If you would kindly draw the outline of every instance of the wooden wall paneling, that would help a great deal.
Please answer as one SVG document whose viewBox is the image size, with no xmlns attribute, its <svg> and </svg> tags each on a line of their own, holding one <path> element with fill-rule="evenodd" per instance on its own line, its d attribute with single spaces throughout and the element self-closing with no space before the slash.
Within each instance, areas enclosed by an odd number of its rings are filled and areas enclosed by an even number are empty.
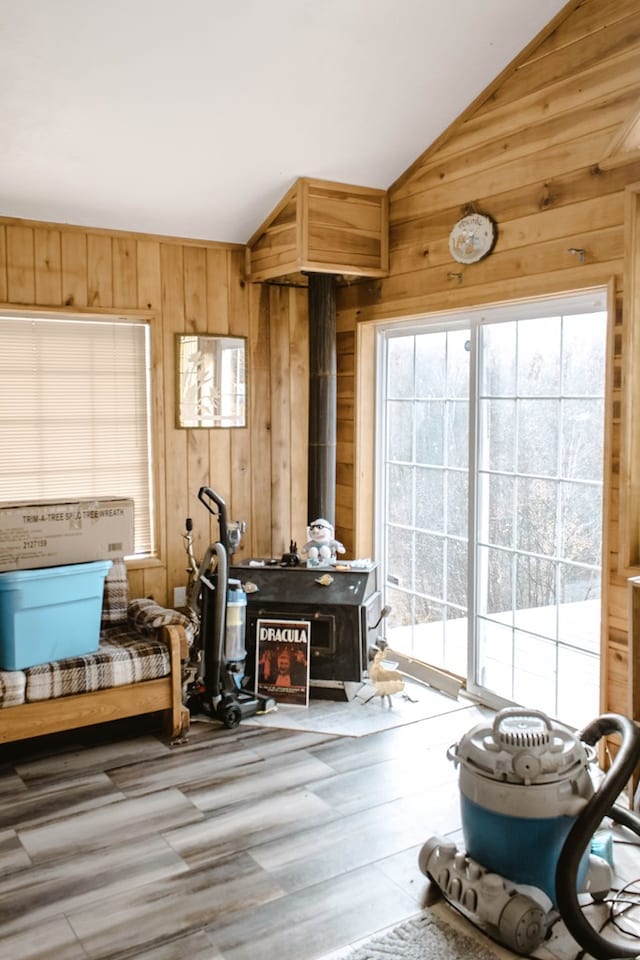
<svg viewBox="0 0 640 960">
<path fill-rule="evenodd" d="M 531 93 L 521 99 L 515 113 L 510 103 L 498 108 L 492 103 L 491 110 L 468 119 L 457 133 L 435 154 L 424 158 L 416 177 L 391 190 L 391 194 L 395 201 L 430 189 L 443 179 L 449 182 L 471 174 L 477 166 L 485 166 L 491 157 L 496 163 L 506 156 L 510 159 L 526 156 L 536 143 L 554 143 L 589 132 L 603 122 L 599 117 L 618 118 L 621 122 L 637 94 L 637 52 L 631 51 L 626 57 L 611 62 L 599 63 L 591 69 L 588 76 L 571 77 Z M 585 106 L 585 87 L 588 87 L 589 103 Z"/>
<path fill-rule="evenodd" d="M 374 501 L 376 402 L 376 327 L 372 324 L 354 324 L 356 360 L 354 392 L 356 418 L 354 424 L 354 449 L 353 466 L 354 490 L 352 514 L 353 518 L 353 551 L 356 558 L 374 557 Z M 340 327 L 348 322 L 344 317 L 340 322 Z"/>
<path fill-rule="evenodd" d="M 0 303 L 8 302 L 7 264 L 7 252 L 6 229 L 5 224 L 0 224 Z"/>
<path fill-rule="evenodd" d="M 187 506 L 183 522 L 182 533 L 187 516 L 191 517 L 194 525 L 193 532 L 194 551 L 198 560 L 202 557 L 209 543 L 220 538 L 218 526 L 197 498 L 198 492 L 202 486 L 211 486 L 224 497 L 224 490 L 218 489 L 210 473 L 211 463 L 216 461 L 210 456 L 210 440 L 214 438 L 214 456 L 216 446 L 221 447 L 219 434 L 225 431 L 202 428 L 186 429 L 186 468 L 184 501 Z M 209 334 L 207 256 L 203 247 L 183 247 L 184 280 L 184 323 L 183 332 L 193 334 Z"/>
<path fill-rule="evenodd" d="M 307 526 L 310 519 L 307 514 L 309 414 L 309 327 L 307 291 L 296 288 L 288 288 L 289 333 L 290 351 L 288 388 L 291 401 L 290 411 L 291 433 L 291 467 L 290 498 L 291 509 L 290 536 L 298 545 L 299 550 L 307 540 Z M 289 545 L 288 539 L 284 545 L 287 550 Z"/>
<path fill-rule="evenodd" d="M 539 57 L 546 56 L 549 52 L 560 50 L 580 37 L 587 36 L 607 27 L 612 23 L 625 18 L 637 10 L 636 0 L 577 0 L 580 7 L 579 15 L 573 14 L 570 18 L 566 18 L 537 48 L 534 55 Z"/>
<path fill-rule="evenodd" d="M 132 237 L 114 236 L 112 242 L 113 296 L 113 306 L 117 307 L 130 308 L 138 303 L 137 262 L 137 240 Z"/>
<path fill-rule="evenodd" d="M 161 308 L 162 304 L 162 285 L 159 241 L 148 238 L 138 238 L 135 245 L 136 267 L 136 301 L 139 309 L 154 311 L 150 318 L 151 332 L 151 358 L 152 414 L 154 426 L 154 487 L 156 499 L 156 548 L 160 562 L 144 564 L 141 569 L 142 579 L 139 596 L 152 596 L 158 603 L 171 604 L 174 597 L 169 596 L 165 563 L 167 546 L 166 499 L 165 411 L 163 333 Z M 139 581 L 138 572 L 130 569 L 129 578 L 131 588 L 133 573 Z"/>
<path fill-rule="evenodd" d="M 230 308 L 230 254 L 227 250 L 214 248 L 206 250 L 207 288 L 207 308 L 208 332 L 212 334 L 219 334 L 224 335 L 230 332 L 230 322 L 229 318 Z M 242 254 L 235 253 L 235 259 L 236 269 L 234 275 L 242 276 L 242 263 L 238 267 L 237 260 Z"/>
<path fill-rule="evenodd" d="M 267 557 L 272 555 L 271 525 L 272 521 L 271 490 L 271 395 L 270 372 L 270 286 L 252 284 L 249 289 L 249 368 L 251 379 L 249 386 L 249 417 L 251 452 L 251 491 L 252 513 L 248 531 L 248 552 L 257 557 Z"/>
<path fill-rule="evenodd" d="M 637 427 L 637 419 L 640 408 L 640 375 L 638 371 L 640 360 L 640 183 L 630 184 L 626 192 L 625 223 L 625 268 L 624 321 L 622 339 L 622 391 L 623 395 L 620 467 L 620 515 L 625 518 L 621 531 L 621 553 L 620 558 L 622 569 L 631 574 L 640 566 L 640 440 Z"/>
<path fill-rule="evenodd" d="M 504 299 L 504 283 L 514 284 L 509 296 L 531 296 L 563 289 L 578 289 L 599 284 L 603 286 L 622 263 L 624 252 L 624 227 L 620 224 L 612 228 L 579 234 L 572 242 L 566 237 L 502 253 L 497 246 L 491 257 L 475 266 L 476 270 L 457 264 L 444 264 L 418 272 L 394 276 L 382 282 L 380 302 L 382 310 L 366 311 L 366 316 L 408 314 L 428 309 L 448 309 L 460 302 L 462 290 L 473 289 L 479 302 L 489 302 L 492 296 L 499 302 Z M 576 254 L 570 253 L 570 247 L 586 249 L 585 262 L 581 264 Z M 599 267 L 598 280 L 593 279 Z"/>
<path fill-rule="evenodd" d="M 166 562 L 168 587 L 170 592 L 175 585 L 184 585 L 186 564 L 183 540 L 188 503 L 187 430 L 175 428 L 175 333 L 184 332 L 184 289 L 183 246 L 161 243 L 163 337 L 162 346 L 164 362 L 164 406 L 166 499 L 165 512 L 167 531 Z"/>
<path fill-rule="evenodd" d="M 45 305 L 58 306 L 62 304 L 61 262 L 61 236 L 58 230 L 35 228 L 34 233 L 35 298 L 35 302 L 39 305 Z"/>
<path fill-rule="evenodd" d="M 614 396 L 614 376 L 617 305 L 615 277 L 609 281 L 607 292 L 607 327 L 605 365 L 604 416 L 603 482 L 602 503 L 602 546 L 601 609 L 600 668 L 600 710 L 605 713 L 607 704 L 604 693 L 608 686 L 609 644 L 609 611 L 612 592 L 609 579 L 610 523 L 611 480 L 613 455 L 612 431 Z"/>
<path fill-rule="evenodd" d="M 337 423 L 339 440 L 337 452 L 336 501 L 336 527 L 340 534 L 338 537 L 346 547 L 348 556 L 352 556 L 353 546 L 353 502 L 354 434 L 353 417 L 344 417 L 345 410 L 352 410 L 355 396 L 355 332 L 339 330 L 337 334 Z"/>
<path fill-rule="evenodd" d="M 246 338 L 247 415 L 247 427 L 230 429 L 230 502 L 234 520 L 244 521 L 248 528 L 252 522 L 251 479 L 251 417 L 250 394 L 252 389 L 253 373 L 250 366 L 251 358 L 249 347 L 249 303 L 250 289 L 244 278 L 244 254 L 238 251 L 229 251 L 226 260 L 228 282 L 227 318 L 228 332 L 234 336 L 240 336 Z M 232 561 L 237 562 L 251 557 L 251 536 L 248 529 Z"/>
<path fill-rule="evenodd" d="M 62 303 L 67 306 L 81 308 L 87 306 L 88 298 L 87 276 L 88 272 L 87 253 L 87 237 L 85 232 L 63 230 L 61 234 L 61 268 L 62 290 Z"/>
<path fill-rule="evenodd" d="M 640 36 L 637 20 L 637 5 L 634 10 L 627 6 L 627 16 L 617 21 L 613 12 L 607 23 L 604 9 L 599 10 L 599 27 L 592 31 L 582 20 L 580 8 L 558 28 L 556 40 L 564 33 L 563 43 L 549 44 L 545 53 L 544 45 L 538 48 L 535 55 L 519 65 L 517 71 L 495 92 L 490 101 L 477 111 L 478 116 L 496 104 L 515 103 L 532 91 L 548 86 L 557 81 L 587 72 L 592 67 L 606 60 L 621 56 L 636 45 Z M 610 12 L 615 8 L 609 6 Z"/>
<path fill-rule="evenodd" d="M 136 244 L 137 303 L 139 308 L 157 311 L 161 311 L 162 299 L 162 288 L 160 242 L 152 239 L 140 238 Z"/>
<path fill-rule="evenodd" d="M 35 275 L 34 252 L 34 237 L 32 228 L 15 225 L 7 225 L 6 229 L 7 239 L 7 261 L 8 301 L 13 303 L 26 305 L 35 303 Z"/>
<path fill-rule="evenodd" d="M 624 190 L 628 182 L 640 178 L 640 160 L 625 166 L 603 169 L 598 166 L 584 167 L 570 172 L 562 177 L 550 178 L 541 177 L 537 182 L 524 187 L 517 185 L 513 188 L 491 197 L 491 212 L 499 225 L 504 222 L 558 209 L 569 208 L 576 204 L 619 193 Z M 407 249 L 419 250 L 426 259 L 430 256 L 429 244 L 447 235 L 451 225 L 460 214 L 460 204 L 453 204 L 447 207 L 436 207 L 427 214 L 411 220 L 399 221 L 389 229 L 393 258 L 401 258 Z M 411 269 L 421 269 L 421 263 L 417 257 Z M 344 292 L 357 292 L 355 283 Z M 393 273 L 397 259 L 390 264 Z"/>
<path fill-rule="evenodd" d="M 229 331 L 229 270 L 228 251 L 221 249 L 211 249 L 206 252 L 207 304 L 207 333 L 226 335 Z M 223 499 L 227 508 L 229 519 L 236 519 L 230 515 L 234 506 L 230 503 L 231 489 L 231 442 L 230 431 L 226 429 L 214 429 L 204 431 L 208 448 L 206 478 L 203 482 L 217 492 Z M 209 543 L 219 538 L 219 523 L 209 514 Z M 199 504 L 194 508 L 202 518 L 203 532 L 206 527 L 206 518 L 203 514 L 203 507 Z M 194 488 L 193 495 L 198 492 Z"/>
<path fill-rule="evenodd" d="M 112 254 L 111 239 L 108 235 L 89 233 L 87 237 L 87 271 L 88 305 L 92 307 L 112 307 L 113 301 Z"/>
<path fill-rule="evenodd" d="M 519 251 L 523 246 L 537 245 L 558 240 L 568 240 L 566 254 L 576 236 L 619 227 L 623 219 L 624 209 L 624 197 L 619 189 L 617 192 L 572 203 L 570 207 L 549 205 L 545 210 L 544 218 L 540 216 L 540 209 L 530 209 L 521 215 L 512 212 L 507 219 L 491 211 L 498 224 L 498 238 L 493 254 L 503 255 L 508 251 Z M 448 231 L 458 217 L 454 214 L 437 236 L 434 229 L 424 232 L 430 237 L 418 245 L 396 247 L 392 257 L 394 277 L 444 264 L 451 270 L 451 259 L 448 243 Z"/>
<path fill-rule="evenodd" d="M 246 277 L 259 276 L 261 280 L 290 273 L 297 268 L 298 251 L 301 249 L 298 241 L 300 228 L 297 212 L 299 186 L 297 182 L 290 189 L 249 240 L 246 247 Z"/>
<path fill-rule="evenodd" d="M 524 158 L 507 159 L 501 164 L 489 161 L 486 166 L 476 167 L 472 178 L 445 182 L 412 196 L 399 199 L 397 203 L 391 202 L 389 216 L 391 227 L 401 221 L 416 219 L 432 213 L 436 209 L 476 203 L 491 212 L 490 197 L 515 189 L 522 190 L 548 180 L 563 177 L 582 169 L 586 170 L 597 165 L 617 128 L 615 124 L 610 124 L 593 134 L 589 134 L 546 147 L 542 142 Z"/>
<path fill-rule="evenodd" d="M 523 189 L 517 188 L 491 198 L 491 213 L 498 224 L 498 251 L 504 250 L 507 243 L 521 242 L 529 226 L 533 225 L 537 235 L 566 235 L 568 227 L 574 234 L 578 226 L 571 221 L 574 212 L 585 224 L 591 216 L 597 222 L 599 201 L 606 206 L 613 197 L 617 198 L 609 207 L 609 217 L 620 208 L 620 198 L 629 179 L 640 178 L 640 161 L 623 169 L 619 168 L 603 171 L 598 168 L 581 169 L 561 178 L 540 181 Z M 461 214 L 459 206 L 433 210 L 431 215 L 419 219 L 397 223 L 391 230 L 391 273 L 396 274 L 420 270 L 432 265 L 447 254 L 449 228 Z M 357 302 L 361 299 L 356 284 L 344 291 L 344 304 Z M 507 228 L 512 236 L 504 235 Z"/>
<path fill-rule="evenodd" d="M 271 480 L 272 552 L 275 557 L 283 554 L 293 533 L 291 510 L 291 399 L 289 375 L 290 365 L 290 338 L 288 302 L 289 287 L 271 287 L 269 300 L 270 336 L 271 432 Z"/>
</svg>

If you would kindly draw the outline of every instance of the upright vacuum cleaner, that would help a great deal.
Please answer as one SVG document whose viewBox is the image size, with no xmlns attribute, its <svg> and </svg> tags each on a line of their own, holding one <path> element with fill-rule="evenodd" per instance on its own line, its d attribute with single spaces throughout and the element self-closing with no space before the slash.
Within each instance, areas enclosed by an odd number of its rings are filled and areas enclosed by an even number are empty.
<svg viewBox="0 0 640 960">
<path fill-rule="evenodd" d="M 209 545 L 199 565 L 194 559 L 191 542 L 191 521 L 187 519 L 187 535 L 185 539 L 190 566 L 190 580 L 186 604 L 199 620 L 197 648 L 194 652 L 197 666 L 195 679 L 187 686 L 185 703 L 193 713 L 205 713 L 218 719 L 229 729 L 237 727 L 241 720 L 276 708 L 276 701 L 248 690 L 250 679 L 245 673 L 246 649 L 246 595 L 239 580 L 229 578 L 229 558 L 240 544 L 245 525 L 236 522 L 228 525 L 225 501 L 209 487 L 202 486 L 197 497 L 218 521 L 220 539 Z"/>
<path fill-rule="evenodd" d="M 549 934 L 554 923 L 561 918 L 575 941 L 597 960 L 640 956 L 640 943 L 605 936 L 585 918 L 578 894 L 588 893 L 595 902 L 607 898 L 613 879 L 610 831 L 601 829 L 609 819 L 640 836 L 640 817 L 616 803 L 640 761 L 640 731 L 631 720 L 609 713 L 591 722 L 578 735 L 539 711 L 510 707 L 498 712 L 490 725 L 479 723 L 448 751 L 447 757 L 460 767 L 459 784 L 464 851 L 445 838 L 434 836 L 425 843 L 419 854 L 419 867 L 432 883 L 431 894 L 440 894 L 478 927 L 519 954 L 531 954 Z M 611 766 L 595 789 L 587 766 L 596 760 L 595 744 L 611 734 L 620 734 L 621 744 Z"/>
</svg>

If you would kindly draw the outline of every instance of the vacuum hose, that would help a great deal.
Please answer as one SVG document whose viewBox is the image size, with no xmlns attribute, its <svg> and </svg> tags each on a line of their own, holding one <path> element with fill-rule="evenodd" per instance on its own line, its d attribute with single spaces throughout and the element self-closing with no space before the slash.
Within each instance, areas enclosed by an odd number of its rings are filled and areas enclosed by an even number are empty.
<svg viewBox="0 0 640 960">
<path fill-rule="evenodd" d="M 559 912 L 568 930 L 576 941 L 597 960 L 611 960 L 638 956 L 638 949 L 628 943 L 605 938 L 592 927 L 583 914 L 578 901 L 578 871 L 584 852 L 589 848 L 594 834 L 605 817 L 623 825 L 640 836 L 640 817 L 616 805 L 617 798 L 631 777 L 636 766 L 640 761 L 640 731 L 630 719 L 616 714 L 604 714 L 586 726 L 578 736 L 582 741 L 593 746 L 602 738 L 618 732 L 623 740 L 608 772 L 577 818 L 565 841 L 559 857 L 556 872 L 556 893 Z"/>
</svg>

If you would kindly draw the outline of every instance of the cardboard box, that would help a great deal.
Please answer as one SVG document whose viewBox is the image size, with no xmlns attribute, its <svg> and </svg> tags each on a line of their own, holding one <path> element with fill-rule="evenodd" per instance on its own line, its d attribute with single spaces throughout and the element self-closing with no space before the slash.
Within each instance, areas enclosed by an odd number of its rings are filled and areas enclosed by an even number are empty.
<svg viewBox="0 0 640 960">
<path fill-rule="evenodd" d="M 120 558 L 134 553 L 134 501 L 126 498 L 102 499 L 101 498 L 61 501 L 47 501 L 0 504 L 0 571 L 22 570 Z"/>
<path fill-rule="evenodd" d="M 0 573 L 0 668 L 8 670 L 21 670 L 34 665 L 95 652 L 99 645 L 99 635 L 105 578 L 112 564 L 111 560 L 32 570 Z"/>
</svg>

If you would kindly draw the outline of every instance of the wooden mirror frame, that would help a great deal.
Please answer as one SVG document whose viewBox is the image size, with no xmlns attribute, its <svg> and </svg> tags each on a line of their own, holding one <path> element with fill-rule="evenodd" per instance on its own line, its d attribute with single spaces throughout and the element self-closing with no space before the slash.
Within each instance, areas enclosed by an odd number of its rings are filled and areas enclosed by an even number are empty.
<svg viewBox="0 0 640 960">
<path fill-rule="evenodd" d="M 247 426 L 247 362 L 246 337 L 192 333 L 188 334 L 176 334 L 176 427 L 188 429 L 237 428 Z"/>
</svg>

